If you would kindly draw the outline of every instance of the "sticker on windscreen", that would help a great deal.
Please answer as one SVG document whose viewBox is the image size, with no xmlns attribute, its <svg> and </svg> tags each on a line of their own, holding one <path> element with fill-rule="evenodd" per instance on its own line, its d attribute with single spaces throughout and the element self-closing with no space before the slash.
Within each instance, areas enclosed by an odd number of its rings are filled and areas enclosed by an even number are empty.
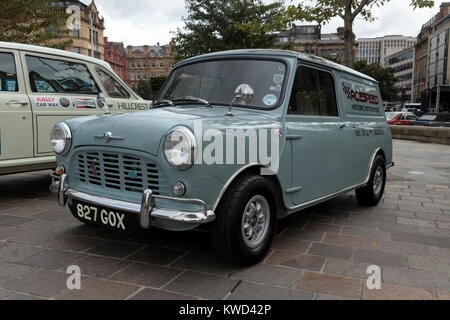
<svg viewBox="0 0 450 320">
<path fill-rule="evenodd" d="M 272 94 L 267 94 L 269 95 L 264 96 L 263 101 L 264 104 L 268 106 L 272 106 L 276 104 L 277 100 L 277 98 L 276 96 Z"/>
</svg>

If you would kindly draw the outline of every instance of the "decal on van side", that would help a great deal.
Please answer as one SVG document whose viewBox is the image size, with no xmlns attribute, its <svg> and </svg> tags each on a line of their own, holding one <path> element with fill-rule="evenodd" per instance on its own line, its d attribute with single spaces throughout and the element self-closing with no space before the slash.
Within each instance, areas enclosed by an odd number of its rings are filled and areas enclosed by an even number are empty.
<svg viewBox="0 0 450 320">
<path fill-rule="evenodd" d="M 96 103 L 94 99 L 75 98 L 74 97 L 73 103 L 75 108 L 82 108 L 95 109 L 96 107 Z"/>
<path fill-rule="evenodd" d="M 367 103 L 375 105 L 379 105 L 379 100 L 377 96 L 363 92 L 360 88 L 355 88 L 355 90 L 351 89 L 350 85 L 346 85 L 345 82 L 342 82 L 343 88 L 343 90 L 345 94 L 349 100 L 353 100 L 357 102 L 363 103 Z"/>
<path fill-rule="evenodd" d="M 59 105 L 55 97 L 45 96 L 41 96 L 39 97 L 35 97 L 35 104 L 37 108 L 50 108 L 59 107 Z"/>
</svg>

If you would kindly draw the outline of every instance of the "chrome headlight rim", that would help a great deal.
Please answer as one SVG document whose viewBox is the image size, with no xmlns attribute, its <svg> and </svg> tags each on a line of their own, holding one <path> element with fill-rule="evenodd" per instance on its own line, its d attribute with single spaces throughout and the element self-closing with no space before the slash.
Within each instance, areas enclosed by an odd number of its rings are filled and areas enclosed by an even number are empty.
<svg viewBox="0 0 450 320">
<path fill-rule="evenodd" d="M 58 155 L 62 156 L 66 155 L 69 151 L 71 147 L 72 141 L 72 136 L 71 131 L 69 127 L 66 123 L 62 122 L 60 122 L 56 124 L 52 130 L 52 134 L 53 133 L 53 129 L 56 127 L 60 128 L 63 131 L 65 144 L 63 149 L 62 152 L 56 152 L 52 145 L 52 147 L 53 151 Z M 53 140 L 53 138 L 51 134 L 50 140 Z"/>
<path fill-rule="evenodd" d="M 196 158 L 197 152 L 198 147 L 197 140 L 193 132 L 188 128 L 184 126 L 177 126 L 168 131 L 164 138 L 163 148 L 163 152 L 165 160 L 173 167 L 179 170 L 187 170 L 193 166 Z M 176 165 L 172 162 L 170 160 L 167 156 L 166 151 L 166 146 L 167 138 L 176 131 L 181 132 L 188 140 L 190 144 L 190 155 L 191 163 L 185 163 L 181 165 Z"/>
</svg>

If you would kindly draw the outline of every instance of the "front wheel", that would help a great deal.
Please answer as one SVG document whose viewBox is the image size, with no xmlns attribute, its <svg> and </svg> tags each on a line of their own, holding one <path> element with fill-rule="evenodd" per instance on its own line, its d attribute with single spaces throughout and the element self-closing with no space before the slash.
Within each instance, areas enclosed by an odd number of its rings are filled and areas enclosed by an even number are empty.
<svg viewBox="0 0 450 320">
<path fill-rule="evenodd" d="M 377 155 L 374 160 L 371 171 L 370 177 L 367 185 L 366 186 L 355 190 L 356 196 L 359 203 L 365 206 L 376 206 L 381 199 L 384 192 L 385 185 L 386 181 L 386 163 L 385 159 L 381 155 Z"/>
<path fill-rule="evenodd" d="M 234 264 L 241 266 L 254 264 L 261 260 L 265 255 L 270 247 L 274 233 L 277 216 L 276 214 L 275 195 L 272 183 L 263 177 L 255 175 L 249 175 L 241 178 L 236 181 L 229 190 L 216 211 L 216 218 L 211 227 L 211 239 L 215 250 L 225 258 Z"/>
</svg>

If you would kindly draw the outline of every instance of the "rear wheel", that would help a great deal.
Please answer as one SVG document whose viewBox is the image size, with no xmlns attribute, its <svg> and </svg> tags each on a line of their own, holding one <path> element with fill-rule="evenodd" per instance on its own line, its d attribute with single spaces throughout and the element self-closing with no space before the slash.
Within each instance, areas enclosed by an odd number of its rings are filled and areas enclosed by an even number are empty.
<svg viewBox="0 0 450 320">
<path fill-rule="evenodd" d="M 273 185 L 268 180 L 263 177 L 255 175 L 249 175 L 241 178 L 236 181 L 229 190 L 216 211 L 216 218 L 211 227 L 211 237 L 212 243 L 216 251 L 232 263 L 240 266 L 254 264 L 261 260 L 265 255 L 270 247 L 275 229 L 276 219 L 277 218 Z"/>
<path fill-rule="evenodd" d="M 368 184 L 364 187 L 360 188 L 355 191 L 357 199 L 359 203 L 365 206 L 376 206 L 382 198 L 384 191 L 386 179 L 386 162 L 383 156 L 377 155 L 374 160 L 372 167 L 370 176 Z"/>
</svg>

